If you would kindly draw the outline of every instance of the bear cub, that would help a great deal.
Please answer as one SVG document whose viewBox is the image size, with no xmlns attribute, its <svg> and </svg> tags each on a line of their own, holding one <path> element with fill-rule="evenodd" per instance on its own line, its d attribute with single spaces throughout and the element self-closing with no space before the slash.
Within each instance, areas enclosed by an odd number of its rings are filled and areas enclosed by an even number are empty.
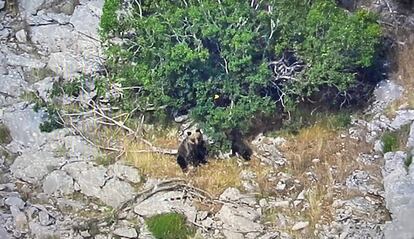
<svg viewBox="0 0 414 239">
<path fill-rule="evenodd" d="M 191 165 L 195 167 L 199 166 L 201 164 L 207 164 L 207 156 L 208 154 L 206 141 L 203 139 L 203 135 L 200 129 L 196 129 L 194 133 L 188 131 L 186 137 L 179 146 L 178 151 L 177 162 L 183 172 L 188 172 L 188 166 Z"/>
<path fill-rule="evenodd" d="M 240 155 L 244 160 L 249 161 L 251 160 L 251 155 L 252 157 L 253 152 L 252 148 L 249 145 L 246 140 L 243 139 L 243 134 L 239 131 L 241 130 L 233 129 L 227 135 L 231 142 L 231 148 L 232 156 L 235 156 Z"/>
</svg>

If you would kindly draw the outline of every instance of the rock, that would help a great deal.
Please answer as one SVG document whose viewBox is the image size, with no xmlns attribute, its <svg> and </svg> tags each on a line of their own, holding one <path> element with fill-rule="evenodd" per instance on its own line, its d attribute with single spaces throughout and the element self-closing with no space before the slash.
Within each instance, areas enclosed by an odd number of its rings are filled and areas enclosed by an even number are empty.
<svg viewBox="0 0 414 239">
<path fill-rule="evenodd" d="M 141 177 L 137 169 L 132 167 L 123 165 L 119 163 L 109 166 L 109 175 L 111 175 L 112 174 L 118 177 L 119 179 L 128 181 L 132 183 L 137 183 L 141 182 Z"/>
<path fill-rule="evenodd" d="M 20 231 L 25 231 L 27 227 L 28 223 L 27 219 L 25 214 L 19 210 L 16 206 L 11 206 L 10 209 L 12 216 L 13 216 L 16 229 L 17 229 Z"/>
<path fill-rule="evenodd" d="M 390 125 L 392 128 L 396 130 L 401 128 L 403 126 L 412 123 L 414 120 L 414 110 L 399 110 L 401 111 L 396 111 L 397 115 Z"/>
<path fill-rule="evenodd" d="M 50 25 L 32 26 L 31 29 L 31 41 L 36 44 L 40 46 L 42 50 L 49 54 L 54 52 L 58 52 L 65 51 L 72 48 L 72 45 L 76 43 L 75 36 L 73 28 L 66 26 L 61 26 L 54 24 Z"/>
<path fill-rule="evenodd" d="M 3 28 L 5 29 L 0 29 L 0 40 L 4 40 L 8 38 L 10 35 L 10 30 L 7 28 Z"/>
<path fill-rule="evenodd" d="M 113 234 L 121 237 L 132 238 L 137 238 L 138 235 L 135 229 L 133 228 L 118 228 L 114 230 Z"/>
<path fill-rule="evenodd" d="M 256 211 L 246 207 L 231 207 L 227 205 L 223 205 L 221 209 L 215 216 L 223 222 L 223 228 L 235 232 L 243 233 L 256 232 L 260 232 L 263 230 L 263 226 L 258 223 L 254 222 L 260 217 Z"/>
<path fill-rule="evenodd" d="M 282 191 L 285 190 L 286 186 L 286 183 L 283 181 L 279 181 L 276 186 L 276 190 L 278 191 Z"/>
<path fill-rule="evenodd" d="M 63 159 L 55 158 L 51 153 L 42 151 L 31 153 L 25 153 L 17 158 L 11 166 L 10 169 L 14 176 L 22 180 L 33 184 L 37 183 L 41 183 L 41 179 L 42 179 L 51 171 L 58 168 L 64 161 Z"/>
<path fill-rule="evenodd" d="M 0 226 L 0 238 L 5 239 L 11 239 L 11 237 L 3 227 L 4 226 Z"/>
<path fill-rule="evenodd" d="M 15 206 L 17 208 L 22 209 L 20 210 L 24 209 L 25 203 L 23 200 L 18 197 L 13 196 L 11 197 L 6 198 L 5 203 L 7 205 L 11 207 L 11 206 Z"/>
<path fill-rule="evenodd" d="M 181 115 L 176 117 L 175 116 L 174 121 L 177 123 L 182 123 L 190 118 L 189 117 L 188 115 Z"/>
<path fill-rule="evenodd" d="M 46 102 L 50 101 L 49 96 L 53 87 L 53 83 L 57 80 L 57 78 L 51 77 L 46 77 L 46 78 L 33 84 L 33 88 L 37 91 L 39 96 Z"/>
<path fill-rule="evenodd" d="M 183 197 L 183 192 L 175 191 L 169 191 L 171 192 L 158 193 L 144 201 L 137 204 L 134 208 L 134 212 L 139 215 L 146 218 L 159 214 L 173 212 L 181 213 L 185 215 L 189 221 L 195 221 L 197 213 L 197 211 L 188 201 L 176 200 L 178 199 Z M 170 200 L 174 198 L 175 200 Z"/>
<path fill-rule="evenodd" d="M 57 74 L 65 79 L 73 79 L 79 76 L 81 72 L 81 66 L 79 63 L 79 59 L 75 56 L 71 54 L 63 52 L 57 52 L 51 54 L 49 59 L 48 66 L 51 70 Z"/>
<path fill-rule="evenodd" d="M 382 173 L 384 185 L 386 206 L 390 212 L 393 218 L 392 222 L 386 225 L 384 233 L 386 239 L 390 238 L 403 239 L 412 237 L 414 234 L 414 228 L 408 220 L 414 215 L 414 180 L 407 173 L 405 165 L 405 161 L 407 156 L 404 152 L 399 151 L 397 152 L 389 152 L 384 155 L 385 163 L 384 168 Z"/>
<path fill-rule="evenodd" d="M 48 213 L 42 210 L 39 213 L 39 221 L 42 226 L 47 226 L 51 224 L 51 221 Z"/>
<path fill-rule="evenodd" d="M 21 0 L 23 1 L 19 1 L 19 9 L 27 15 L 31 15 L 31 14 L 35 15 L 37 12 L 45 2 L 45 0 Z"/>
<path fill-rule="evenodd" d="M 407 148 L 410 149 L 414 149 L 414 122 L 411 124 L 410 131 L 407 142 Z"/>
<path fill-rule="evenodd" d="M 106 174 L 106 168 L 102 166 L 95 167 L 91 163 L 81 162 L 77 162 L 75 163 L 69 164 L 63 167 L 63 170 L 67 172 L 79 185 L 81 192 L 88 196 L 96 196 L 100 194 L 101 189 L 105 184 L 107 175 Z"/>
<path fill-rule="evenodd" d="M 288 208 L 290 204 L 290 201 L 284 200 L 286 201 L 270 201 L 269 203 L 269 207 L 274 208 Z"/>
<path fill-rule="evenodd" d="M 307 227 L 308 227 L 309 223 L 310 222 L 304 221 L 300 221 L 302 222 L 297 222 L 292 228 L 293 231 L 295 231 L 303 229 Z"/>
<path fill-rule="evenodd" d="M 0 10 L 2 10 L 5 6 L 5 0 L 0 0 Z M 0 236 L 0 238 L 1 238 L 1 237 Z"/>
<path fill-rule="evenodd" d="M 383 142 L 380 140 L 376 140 L 374 146 L 374 151 L 378 153 L 382 153 L 383 151 Z"/>
<path fill-rule="evenodd" d="M 78 160 L 90 160 L 95 159 L 97 155 L 98 156 L 99 152 L 97 148 L 91 145 L 85 141 L 82 137 L 78 136 L 66 136 L 64 139 L 64 146 L 67 150 L 68 152 L 67 153 L 69 157 Z"/>
<path fill-rule="evenodd" d="M 228 188 L 219 196 L 220 200 L 227 201 L 238 201 L 242 196 L 239 190 L 235 188 Z"/>
<path fill-rule="evenodd" d="M 30 68 L 40 69 L 45 67 L 47 65 L 46 64 L 39 60 L 34 58 L 30 55 L 26 53 L 21 54 L 19 55 L 11 54 L 9 53 L 7 57 L 7 64 L 13 66 L 18 66 Z"/>
<path fill-rule="evenodd" d="M 33 238 L 61 238 L 61 237 L 58 232 L 54 231 L 53 228 L 52 228 L 48 226 L 43 226 L 33 221 L 29 223 L 29 225 L 30 231 L 32 236 L 33 234 Z"/>
<path fill-rule="evenodd" d="M 22 29 L 18 31 L 15 36 L 16 36 L 17 41 L 23 43 L 27 41 L 27 34 L 25 30 L 23 29 Z"/>
<path fill-rule="evenodd" d="M 9 128 L 11 136 L 14 139 L 15 143 L 22 145 L 24 148 L 43 145 L 45 141 L 45 138 L 40 131 L 39 126 L 42 121 L 43 112 L 34 112 L 31 107 L 27 107 L 22 110 L 18 109 L 9 110 L 4 112 L 3 121 L 5 125 Z M 17 105 L 17 107 L 23 107 L 23 105 Z M 36 154 L 41 154 L 46 155 L 47 153 L 44 154 L 39 152 Z M 0 83 L 1 81 L 1 75 L 0 77 Z"/>
<path fill-rule="evenodd" d="M 235 232 L 233 232 L 229 230 L 224 230 L 223 233 L 226 239 L 244 239 L 244 238 L 243 234 Z"/>
<path fill-rule="evenodd" d="M 75 9 L 75 10 L 70 20 L 70 23 L 74 26 L 76 30 L 87 35 L 97 39 L 99 38 L 98 32 L 99 22 L 99 17 L 96 13 L 100 14 L 102 12 L 95 12 L 89 8 L 89 6 L 82 5 L 78 5 Z M 100 7 L 95 7 L 95 9 L 99 8 Z M 89 22 L 86 25 L 85 22 Z M 102 2 L 104 1 L 100 1 L 98 2 Z M 97 2 L 99 1 L 94 1 Z"/>
<path fill-rule="evenodd" d="M 46 177 L 43 183 L 43 191 L 47 194 L 52 195 L 56 193 L 58 194 L 60 193 L 66 195 L 66 194 L 70 194 L 74 192 L 74 183 L 73 178 L 68 175 L 65 171 L 57 170 L 55 171 L 54 171 Z"/>
<path fill-rule="evenodd" d="M 120 207 L 119 206 L 123 203 L 133 198 L 136 193 L 135 192 L 134 188 L 129 184 L 125 182 L 123 182 L 117 179 L 110 179 L 105 185 L 100 193 L 97 197 L 103 201 L 106 204 L 114 208 Z"/>
<path fill-rule="evenodd" d="M 63 167 L 64 172 L 65 171 L 77 182 L 82 193 L 88 196 L 96 197 L 103 201 L 106 204 L 116 208 L 124 202 L 130 199 L 135 195 L 134 188 L 130 185 L 115 178 L 107 180 L 106 168 L 100 165 L 95 167 L 91 163 L 81 162 L 77 162 L 75 163 L 69 164 Z"/>
</svg>

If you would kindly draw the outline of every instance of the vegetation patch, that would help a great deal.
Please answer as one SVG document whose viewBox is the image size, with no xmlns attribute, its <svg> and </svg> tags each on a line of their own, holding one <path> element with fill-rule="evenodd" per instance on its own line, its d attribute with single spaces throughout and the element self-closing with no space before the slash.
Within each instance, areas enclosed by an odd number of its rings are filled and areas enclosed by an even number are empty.
<svg viewBox="0 0 414 239">
<path fill-rule="evenodd" d="M 187 225 L 185 216 L 181 214 L 175 213 L 165 213 L 167 214 L 162 214 L 154 216 L 146 220 L 147 225 L 149 230 L 156 239 L 187 239 L 195 234 L 195 229 Z"/>
<path fill-rule="evenodd" d="M 383 144 L 383 153 L 391 152 L 399 150 L 403 150 L 406 146 L 409 135 L 410 129 L 410 125 L 406 125 L 402 126 L 399 130 L 391 132 L 388 131 L 383 134 L 381 139 Z"/>
<path fill-rule="evenodd" d="M 297 104 L 316 95 L 337 106 L 349 100 L 349 95 L 369 85 L 368 79 L 357 77 L 370 69 L 376 61 L 378 44 L 381 31 L 375 15 L 363 10 L 351 13 L 339 8 L 333 0 L 304 1 L 300 0 L 272 0 L 265 3 L 258 1 L 210 0 L 196 1 L 157 1 L 135 2 L 129 9 L 121 9 L 120 0 L 106 0 L 101 25 L 101 36 L 106 41 L 113 35 L 129 38 L 121 44 L 108 43 L 107 54 L 111 81 L 121 85 L 126 89 L 122 105 L 123 109 L 130 111 L 138 105 L 143 109 L 151 108 L 158 119 L 189 113 L 216 142 L 214 146 L 223 149 L 230 147 L 225 133 L 236 127 L 246 133 L 252 129 L 256 118 L 267 117 L 294 109 Z"/>
<path fill-rule="evenodd" d="M 0 124 L 0 144 L 9 144 L 12 140 L 12 138 L 10 134 L 10 131 L 7 126 L 1 123 Z"/>
</svg>

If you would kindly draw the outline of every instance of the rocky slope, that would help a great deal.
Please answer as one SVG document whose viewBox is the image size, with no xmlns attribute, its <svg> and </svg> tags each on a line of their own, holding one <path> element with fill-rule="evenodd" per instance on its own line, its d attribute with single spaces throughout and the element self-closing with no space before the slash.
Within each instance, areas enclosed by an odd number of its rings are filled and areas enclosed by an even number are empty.
<svg viewBox="0 0 414 239">
<path fill-rule="evenodd" d="M 39 125 L 45 118 L 45 112 L 33 110 L 34 105 L 27 100 L 27 92 L 34 91 L 47 102 L 53 82 L 59 78 L 70 79 L 83 74 L 94 74 L 102 70 L 103 58 L 97 30 L 104 0 L 23 0 L 6 10 L 5 1 L 0 0 L 0 126 L 7 128 L 7 137 L 2 137 L 0 151 L 0 238 L 152 238 L 145 225 L 144 218 L 164 212 L 178 212 L 186 215 L 188 221 L 198 228 L 198 235 L 208 238 L 292 238 L 296 237 L 337 238 L 412 238 L 414 234 L 410 219 L 414 217 L 414 165 L 404 166 L 408 153 L 414 154 L 414 109 L 399 109 L 392 118 L 384 113 L 388 105 L 401 96 L 405 88 L 390 81 L 380 83 L 375 92 L 376 101 L 365 113 L 372 116 L 370 120 L 354 119 L 351 129 L 338 137 L 368 143 L 373 147 L 368 153 L 360 153 L 350 164 L 360 164 L 359 169 L 353 171 L 342 181 L 334 181 L 330 217 L 315 225 L 315 231 L 310 231 L 308 219 L 299 220 L 293 215 L 284 215 L 283 210 L 306 212 L 312 205 L 308 192 L 299 179 L 281 172 L 288 162 L 279 149 L 284 139 L 259 136 L 252 143 L 256 146 L 261 162 L 273 171 L 266 180 L 276 183 L 274 190 L 280 193 L 280 197 L 256 198 L 258 188 L 257 175 L 250 171 L 242 171 L 243 190 L 253 193 L 243 193 L 235 188 L 227 188 L 218 199 L 191 187 L 181 180 L 166 180 L 146 179 L 145 184 L 138 170 L 121 161 L 108 165 L 99 165 L 95 159 L 102 153 L 73 130 L 66 128 L 47 133 L 40 132 Z M 382 153 L 383 147 L 380 140 L 382 132 L 398 130 L 405 125 L 410 125 L 409 139 L 405 151 Z M 274 219 L 272 225 L 265 223 L 270 210 Z M 208 210 L 199 206 L 200 202 L 212 206 L 215 210 Z M 335 165 L 330 165 L 328 170 L 335 172 Z M 74 122 L 81 128 L 86 122 Z M 311 167 L 308 176 L 313 177 Z M 354 192 L 345 196 L 346 191 Z"/>
</svg>

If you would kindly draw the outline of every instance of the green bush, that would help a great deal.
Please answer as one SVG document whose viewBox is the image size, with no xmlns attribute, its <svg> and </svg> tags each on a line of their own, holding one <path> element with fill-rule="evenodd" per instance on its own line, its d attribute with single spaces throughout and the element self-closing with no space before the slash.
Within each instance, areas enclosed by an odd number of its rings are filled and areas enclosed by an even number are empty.
<svg viewBox="0 0 414 239">
<path fill-rule="evenodd" d="M 128 37 L 123 43 L 110 45 L 107 50 L 108 62 L 112 80 L 125 86 L 141 86 L 143 90 L 125 92 L 123 106 L 128 111 L 140 104 L 144 108 L 148 106 L 161 107 L 156 113 L 169 116 L 188 112 L 221 147 L 228 147 L 225 133 L 234 128 L 238 128 L 245 132 L 251 128 L 255 118 L 275 114 L 277 107 L 282 106 L 291 109 L 301 100 L 327 88 L 333 88 L 340 93 L 344 93 L 356 83 L 357 73 L 373 64 L 379 42 L 380 28 L 376 21 L 376 16 L 363 10 L 351 14 L 337 7 L 334 0 L 271 0 L 252 7 L 251 2 L 256 3 L 261 1 L 213 0 L 202 0 L 174 1 L 166 0 L 141 2 L 130 10 L 131 17 L 118 21 L 116 17 L 116 6 L 121 6 L 117 0 L 106 0 L 101 25 L 103 35 L 105 40 L 109 32 Z M 277 80 L 269 63 L 280 59 L 284 55 L 288 65 L 298 62 L 304 65 L 290 78 Z M 227 99 L 226 103 L 217 106 L 216 95 L 221 99 Z"/>
<path fill-rule="evenodd" d="M 186 224 L 186 219 L 183 215 L 176 213 L 169 213 L 165 214 L 162 214 L 154 216 L 146 220 L 149 229 L 153 236 L 157 239 L 186 239 L 191 236 L 195 234 L 194 228 L 190 227 Z"/>
</svg>

